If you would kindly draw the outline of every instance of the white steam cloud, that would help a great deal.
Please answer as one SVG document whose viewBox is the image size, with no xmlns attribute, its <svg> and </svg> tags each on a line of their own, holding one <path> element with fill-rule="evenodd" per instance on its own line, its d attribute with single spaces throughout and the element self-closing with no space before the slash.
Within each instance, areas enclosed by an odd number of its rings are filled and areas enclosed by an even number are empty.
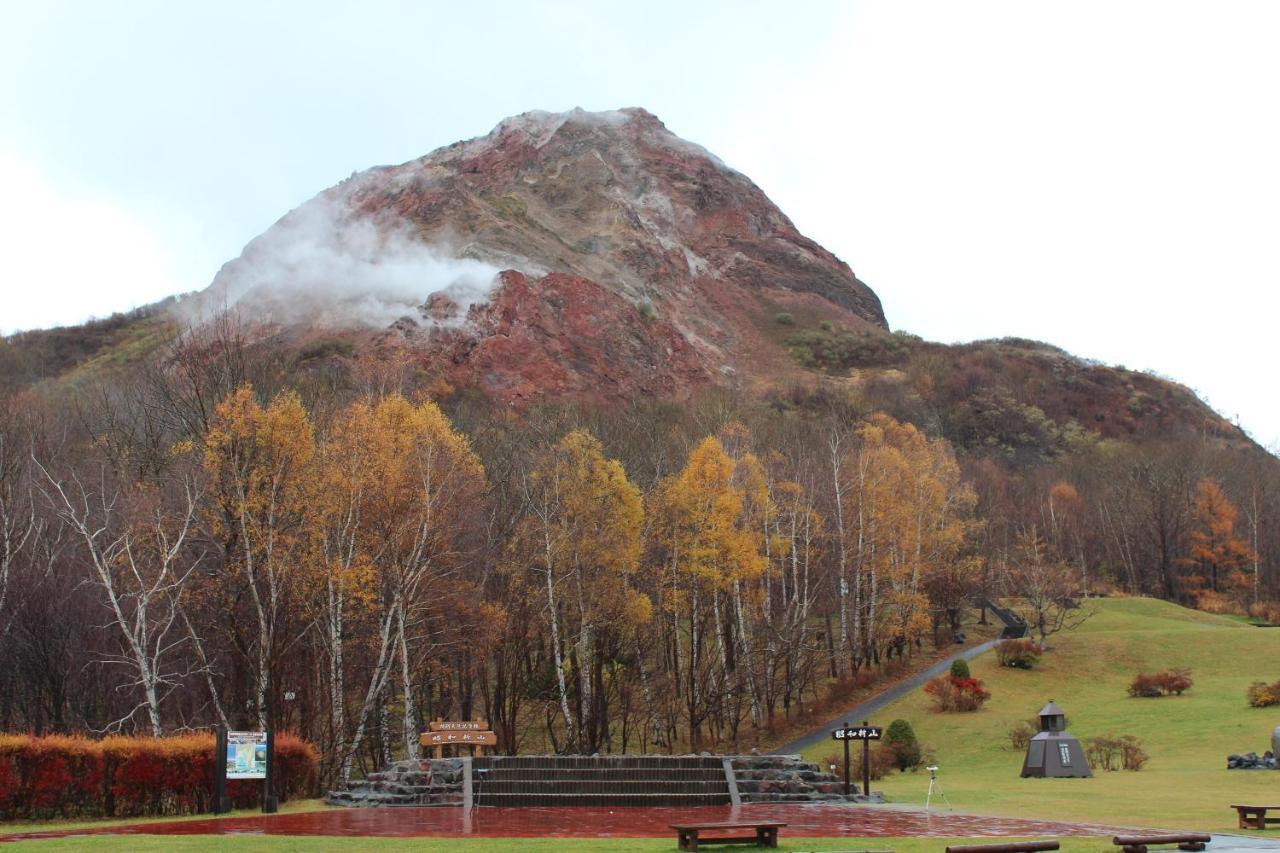
<svg viewBox="0 0 1280 853">
<path fill-rule="evenodd" d="M 193 320 L 204 320 L 217 311 L 232 310 L 256 321 L 289 324 L 303 323 L 324 327 L 385 327 L 407 316 L 420 323 L 454 325 L 463 321 L 471 305 L 488 301 L 500 268 L 475 259 L 453 258 L 413 237 L 405 226 L 389 228 L 370 219 L 353 217 L 341 202 L 321 196 L 298 208 L 248 245 L 240 257 L 222 267 L 209 290 L 184 305 Z M 437 294 L 430 314 L 425 308 L 428 299 Z"/>
</svg>

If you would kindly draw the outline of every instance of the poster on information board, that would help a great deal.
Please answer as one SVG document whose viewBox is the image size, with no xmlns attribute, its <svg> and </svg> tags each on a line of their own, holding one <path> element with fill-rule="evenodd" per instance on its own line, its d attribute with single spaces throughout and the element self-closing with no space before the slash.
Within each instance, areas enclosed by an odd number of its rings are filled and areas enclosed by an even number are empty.
<svg viewBox="0 0 1280 853">
<path fill-rule="evenodd" d="M 267 732 L 246 732 L 228 731 L 227 736 L 227 769 L 226 778 L 230 780 L 241 779 L 265 779 L 267 758 Z"/>
</svg>

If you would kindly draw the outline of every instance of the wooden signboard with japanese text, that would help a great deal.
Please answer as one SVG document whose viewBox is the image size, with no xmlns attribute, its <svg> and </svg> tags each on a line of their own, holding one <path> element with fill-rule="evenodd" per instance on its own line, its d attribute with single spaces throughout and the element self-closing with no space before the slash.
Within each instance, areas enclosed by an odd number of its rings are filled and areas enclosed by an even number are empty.
<svg viewBox="0 0 1280 853">
<path fill-rule="evenodd" d="M 470 731 L 468 732 L 429 732 L 421 735 L 420 742 L 425 747 L 456 745 L 496 746 L 498 737 L 494 731 Z"/>
<path fill-rule="evenodd" d="M 431 732 L 456 731 L 486 731 L 490 728 L 488 723 L 484 720 L 464 721 L 450 721 L 434 720 L 429 725 Z"/>
</svg>

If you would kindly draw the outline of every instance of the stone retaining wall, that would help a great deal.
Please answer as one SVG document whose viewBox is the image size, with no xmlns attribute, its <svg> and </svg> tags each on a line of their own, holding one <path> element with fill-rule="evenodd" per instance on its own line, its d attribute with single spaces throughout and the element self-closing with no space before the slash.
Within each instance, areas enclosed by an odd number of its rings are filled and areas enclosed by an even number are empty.
<svg viewBox="0 0 1280 853">
<path fill-rule="evenodd" d="M 861 795 L 861 785 L 854 785 L 847 798 L 843 793 L 844 787 L 843 780 L 823 770 L 819 764 L 805 761 L 798 755 L 732 756 L 731 761 L 742 803 L 779 802 L 884 802 L 882 793 L 873 791 L 869 797 Z"/>
<path fill-rule="evenodd" d="M 465 759 L 460 758 L 405 760 L 396 762 L 383 771 L 368 774 L 366 779 L 350 783 L 345 789 L 330 792 L 325 800 L 331 805 L 356 806 L 459 806 L 463 804 Z"/>
</svg>

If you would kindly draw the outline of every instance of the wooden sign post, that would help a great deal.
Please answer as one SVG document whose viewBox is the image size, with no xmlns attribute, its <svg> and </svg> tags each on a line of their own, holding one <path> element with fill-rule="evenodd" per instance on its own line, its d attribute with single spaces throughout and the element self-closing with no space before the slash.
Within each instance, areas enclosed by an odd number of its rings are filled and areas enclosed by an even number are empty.
<svg viewBox="0 0 1280 853">
<path fill-rule="evenodd" d="M 435 758 L 443 758 L 443 748 L 448 745 L 461 746 L 471 746 L 475 755 L 483 755 L 484 747 L 494 747 L 497 743 L 496 733 L 490 730 L 487 722 L 482 720 L 468 721 L 449 721 L 435 720 L 430 723 L 430 730 L 420 736 L 420 743 L 424 748 L 429 747 L 433 748 Z"/>
<path fill-rule="evenodd" d="M 870 766 L 869 757 L 869 741 L 881 739 L 882 733 L 881 728 L 870 726 L 865 720 L 859 727 L 851 727 L 846 720 L 841 728 L 832 731 L 833 740 L 842 741 L 844 745 L 844 761 L 845 769 L 844 776 L 845 796 L 850 794 L 850 767 L 849 742 L 853 740 L 861 740 L 863 744 L 863 793 L 868 797 L 870 792 L 869 783 Z"/>
</svg>

